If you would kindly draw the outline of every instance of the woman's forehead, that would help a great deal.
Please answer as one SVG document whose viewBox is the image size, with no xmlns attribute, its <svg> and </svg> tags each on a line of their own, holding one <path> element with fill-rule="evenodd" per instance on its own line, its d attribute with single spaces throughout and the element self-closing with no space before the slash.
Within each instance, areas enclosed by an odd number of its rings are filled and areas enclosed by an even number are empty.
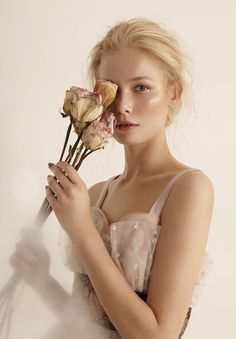
<svg viewBox="0 0 236 339">
<path fill-rule="evenodd" d="M 124 49 L 117 52 L 109 53 L 105 54 L 102 58 L 98 71 L 98 77 L 101 78 L 113 81 L 115 82 L 115 79 L 124 79 L 131 82 L 131 79 L 144 77 L 149 78 L 150 81 L 158 78 L 159 79 L 163 72 L 164 68 L 162 63 L 158 59 L 143 52 L 144 51 L 129 49 Z"/>
</svg>

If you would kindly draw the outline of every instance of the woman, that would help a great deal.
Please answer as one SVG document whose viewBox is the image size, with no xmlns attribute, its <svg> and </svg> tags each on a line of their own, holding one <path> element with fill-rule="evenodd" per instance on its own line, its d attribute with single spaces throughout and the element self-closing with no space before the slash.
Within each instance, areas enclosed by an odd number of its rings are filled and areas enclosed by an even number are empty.
<svg viewBox="0 0 236 339">
<path fill-rule="evenodd" d="M 169 150 L 166 138 L 166 128 L 174 122 L 181 108 L 187 87 L 185 58 L 177 41 L 170 33 L 156 23 L 145 19 L 138 18 L 120 22 L 109 30 L 105 37 L 92 50 L 89 71 L 93 85 L 97 79 L 110 80 L 118 85 L 117 95 L 110 109 L 115 114 L 116 122 L 114 133 L 115 140 L 124 145 L 125 167 L 123 173 L 104 182 L 99 182 L 87 190 L 86 185 L 72 166 L 63 162 L 49 165 L 53 175 L 48 178 L 47 197 L 65 233 L 64 239 L 67 243 L 66 258 L 69 268 L 75 272 L 72 297 L 68 295 L 49 274 L 49 259 L 39 260 L 41 269 L 39 274 L 45 276 L 43 283 L 37 284 L 31 272 L 35 272 L 26 257 L 32 255 L 24 242 L 19 243 L 17 252 L 11 258 L 12 266 L 26 278 L 41 294 L 58 315 L 73 314 L 73 318 L 67 315 L 67 325 L 72 318 L 79 320 L 75 310 L 83 309 L 98 326 L 103 329 L 102 336 L 98 333 L 92 337 L 136 339 L 150 338 L 175 339 L 182 336 L 187 325 L 196 294 L 196 288 L 201 282 L 207 260 L 206 246 L 213 209 L 214 192 L 211 180 L 200 169 L 192 168 L 176 160 Z M 68 305 L 66 309 L 61 312 L 61 305 Z M 59 185 L 53 176 L 59 181 Z"/>
</svg>

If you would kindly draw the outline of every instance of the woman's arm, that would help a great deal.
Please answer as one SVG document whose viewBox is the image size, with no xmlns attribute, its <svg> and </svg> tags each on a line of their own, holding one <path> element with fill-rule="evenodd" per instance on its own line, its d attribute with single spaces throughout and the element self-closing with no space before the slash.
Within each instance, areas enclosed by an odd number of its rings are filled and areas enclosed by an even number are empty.
<svg viewBox="0 0 236 339">
<path fill-rule="evenodd" d="M 182 177 L 174 186 L 165 207 L 162 218 L 162 228 L 155 252 L 147 301 L 145 302 L 134 292 L 113 261 L 106 248 L 92 220 L 86 221 L 89 233 L 82 238 L 74 233 L 74 241 L 78 246 L 83 264 L 102 306 L 123 339 L 141 339 L 145 338 L 154 339 L 176 339 L 180 333 L 192 296 L 205 248 L 211 219 L 213 203 L 213 186 L 208 177 L 200 173 L 192 173 Z"/>
<path fill-rule="evenodd" d="M 147 299 L 146 301 L 152 309 L 155 315 L 159 328 L 159 336 L 156 338 L 168 339 L 177 338 L 183 325 L 188 309 L 190 305 L 205 251 L 212 215 L 214 200 L 214 190 L 213 185 L 209 178 L 203 173 L 195 172 L 184 176 L 179 179 L 173 187 L 162 213 L 162 225 L 160 234 L 154 254 L 153 261 L 152 271 Z"/>
</svg>

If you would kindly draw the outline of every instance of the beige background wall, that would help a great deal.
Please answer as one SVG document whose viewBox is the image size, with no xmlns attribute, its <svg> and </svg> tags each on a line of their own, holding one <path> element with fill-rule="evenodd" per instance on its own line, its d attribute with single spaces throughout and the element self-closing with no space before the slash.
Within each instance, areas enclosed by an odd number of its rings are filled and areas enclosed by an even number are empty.
<svg viewBox="0 0 236 339">
<path fill-rule="evenodd" d="M 0 200 L 1 211 L 0 215 L 1 235 L 0 258 L 0 287 L 12 272 L 7 262 L 22 227 L 30 223 L 34 217 L 44 196 L 44 188 L 48 171 L 47 162 L 57 162 L 68 122 L 60 117 L 59 110 L 63 102 L 65 90 L 74 85 L 87 86 L 85 81 L 86 69 L 86 57 L 97 40 L 101 38 L 107 29 L 118 20 L 138 16 L 143 16 L 159 21 L 177 33 L 184 42 L 187 52 L 192 57 L 194 64 L 194 91 L 197 114 L 186 112 L 177 127 L 169 129 L 169 143 L 172 151 L 178 159 L 188 165 L 202 169 L 213 181 L 215 188 L 215 202 L 214 211 L 208 244 L 208 248 L 214 260 L 214 265 L 198 303 L 192 314 L 189 327 L 186 332 L 185 339 L 213 338 L 218 339 L 231 339 L 235 338 L 235 264 L 236 254 L 235 249 L 236 227 L 235 206 L 235 174 L 236 170 L 235 151 L 235 110 L 236 76 L 235 19 L 235 3 L 229 0 L 218 2 L 210 0 L 206 1 L 181 0 L 177 1 L 157 1 L 153 0 L 139 1 L 112 1 L 102 0 L 94 2 L 65 0 L 0 0 L 0 102 L 1 122 L 0 126 L 1 156 L 0 185 L 1 189 Z M 11 339 L 40 338 L 46 328 L 50 327 L 54 318 L 32 291 L 26 288 L 18 305 Z M 80 175 L 89 187 L 96 182 L 107 179 L 121 172 L 124 166 L 122 147 L 113 141 L 105 150 L 96 152 L 87 159 L 80 171 Z M 52 273 L 69 292 L 71 287 L 72 275 L 63 264 L 59 247 L 57 243 L 59 227 L 56 219 L 52 214 L 44 229 L 45 243 L 52 256 Z"/>
</svg>

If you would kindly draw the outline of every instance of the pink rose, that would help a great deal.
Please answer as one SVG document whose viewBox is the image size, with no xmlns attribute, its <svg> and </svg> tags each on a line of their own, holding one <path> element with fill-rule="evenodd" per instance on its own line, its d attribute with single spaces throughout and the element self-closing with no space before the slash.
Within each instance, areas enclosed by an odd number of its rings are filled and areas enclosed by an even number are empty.
<svg viewBox="0 0 236 339">
<path fill-rule="evenodd" d="M 81 139 L 83 143 L 86 148 L 92 150 L 96 150 L 104 147 L 112 136 L 114 132 L 114 127 L 113 125 L 115 117 L 113 113 L 111 112 L 104 112 L 100 120 L 93 121 L 83 133 Z"/>
</svg>

